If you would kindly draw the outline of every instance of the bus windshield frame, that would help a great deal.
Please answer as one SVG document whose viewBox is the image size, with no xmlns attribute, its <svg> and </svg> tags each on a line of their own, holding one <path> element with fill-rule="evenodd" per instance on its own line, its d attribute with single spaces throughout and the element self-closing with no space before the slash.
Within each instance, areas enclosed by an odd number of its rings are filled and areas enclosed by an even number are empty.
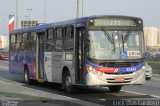
<svg viewBox="0 0 160 106">
<path fill-rule="evenodd" d="M 88 42 L 87 56 L 89 59 L 101 61 L 126 60 L 134 60 L 141 59 L 145 57 L 144 55 L 145 51 L 144 46 L 144 41 L 143 24 L 141 20 L 141 22 L 137 20 L 141 25 L 125 26 L 115 26 L 117 25 L 109 26 L 96 26 L 89 24 L 88 31 L 88 37 L 87 42 Z M 125 54 L 125 56 L 122 55 Z M 89 23 L 91 22 L 90 20 Z"/>
</svg>

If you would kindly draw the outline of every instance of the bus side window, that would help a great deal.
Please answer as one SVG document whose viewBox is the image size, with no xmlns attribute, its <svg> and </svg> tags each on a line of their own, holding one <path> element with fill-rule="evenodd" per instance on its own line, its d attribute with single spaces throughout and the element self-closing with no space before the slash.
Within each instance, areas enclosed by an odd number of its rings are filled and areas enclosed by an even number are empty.
<svg viewBox="0 0 160 106">
<path fill-rule="evenodd" d="M 54 30 L 53 29 L 49 29 L 47 32 L 47 40 L 45 46 L 46 46 L 45 49 L 48 53 L 49 52 L 53 51 L 54 47 Z"/>
<path fill-rule="evenodd" d="M 74 30 L 73 26 L 67 26 L 69 27 L 65 27 L 65 31 L 64 44 L 64 50 L 73 50 L 73 38 Z"/>
<path fill-rule="evenodd" d="M 15 45 L 16 41 L 15 43 L 16 39 L 16 35 L 11 35 L 10 38 L 10 51 L 15 51 Z"/>
<path fill-rule="evenodd" d="M 35 51 L 36 49 L 36 32 L 31 32 L 30 36 L 28 38 L 28 51 Z"/>
<path fill-rule="evenodd" d="M 28 49 L 27 44 L 28 46 L 28 40 L 27 42 L 28 34 L 29 33 L 23 33 L 23 40 L 21 44 L 22 45 L 21 50 L 23 51 L 27 51 Z"/>
<path fill-rule="evenodd" d="M 63 49 L 63 28 L 56 28 L 56 33 L 55 46 L 55 50 L 60 51 L 64 50 Z"/>
<path fill-rule="evenodd" d="M 17 34 L 16 44 L 15 49 L 17 51 L 21 51 L 21 46 L 22 38 L 21 34 Z"/>
</svg>

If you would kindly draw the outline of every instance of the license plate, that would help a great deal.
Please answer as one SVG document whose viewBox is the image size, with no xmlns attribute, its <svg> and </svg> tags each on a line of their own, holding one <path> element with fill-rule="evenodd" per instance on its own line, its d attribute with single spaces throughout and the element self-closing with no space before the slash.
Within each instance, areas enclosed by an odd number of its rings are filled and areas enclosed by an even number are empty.
<svg viewBox="0 0 160 106">
<path fill-rule="evenodd" d="M 114 79 L 116 80 L 114 81 L 120 82 L 124 82 L 125 80 L 125 78 L 118 77 Z"/>
</svg>

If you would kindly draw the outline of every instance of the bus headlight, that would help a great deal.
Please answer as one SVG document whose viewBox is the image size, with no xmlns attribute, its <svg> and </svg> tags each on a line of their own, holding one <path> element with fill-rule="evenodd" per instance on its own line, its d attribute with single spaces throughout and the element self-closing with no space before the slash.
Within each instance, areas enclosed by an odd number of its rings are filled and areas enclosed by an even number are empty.
<svg viewBox="0 0 160 106">
<path fill-rule="evenodd" d="M 92 72 L 94 69 L 92 66 L 87 66 L 88 71 Z"/>
<path fill-rule="evenodd" d="M 144 66 L 143 65 L 142 70 L 146 70 L 146 67 Z"/>
<path fill-rule="evenodd" d="M 96 71 L 98 70 L 95 70 L 92 66 L 88 65 L 86 65 L 88 71 L 94 74 L 98 74 L 97 73 Z"/>
<path fill-rule="evenodd" d="M 101 76 L 105 73 L 98 71 L 91 66 L 90 65 L 86 65 L 88 71 L 93 74 L 96 75 L 97 75 Z"/>
<path fill-rule="evenodd" d="M 146 71 L 146 63 L 142 68 L 142 70 Z"/>
</svg>

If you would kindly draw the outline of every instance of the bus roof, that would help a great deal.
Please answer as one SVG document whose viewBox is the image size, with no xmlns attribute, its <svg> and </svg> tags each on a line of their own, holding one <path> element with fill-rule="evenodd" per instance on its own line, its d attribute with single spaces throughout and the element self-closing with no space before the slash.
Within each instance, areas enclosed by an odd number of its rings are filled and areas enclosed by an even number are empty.
<svg viewBox="0 0 160 106">
<path fill-rule="evenodd" d="M 91 16 L 79 18 L 69 20 L 58 22 L 44 24 L 30 27 L 18 29 L 11 31 L 10 34 L 21 33 L 27 32 L 29 31 L 42 32 L 46 30 L 47 29 L 54 27 L 73 24 L 79 23 L 83 23 L 86 24 L 84 23 L 88 24 L 86 22 L 91 19 L 98 18 L 105 18 L 109 17 L 107 18 L 111 17 L 124 18 L 129 18 L 142 20 L 141 18 L 129 16 L 115 15 L 94 15 L 96 16 Z"/>
</svg>

